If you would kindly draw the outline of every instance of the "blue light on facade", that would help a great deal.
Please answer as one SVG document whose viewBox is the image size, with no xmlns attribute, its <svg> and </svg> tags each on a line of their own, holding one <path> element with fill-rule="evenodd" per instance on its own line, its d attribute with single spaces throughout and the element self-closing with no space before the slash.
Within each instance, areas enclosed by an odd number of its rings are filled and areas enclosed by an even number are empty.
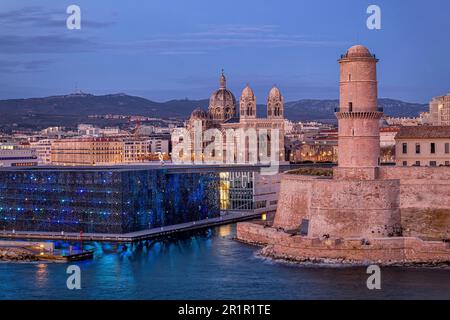
<svg viewBox="0 0 450 320">
<path fill-rule="evenodd" d="M 163 170 L 154 169 L 148 170 L 113 171 L 91 170 L 54 170 L 50 173 L 45 170 L 0 171 L 0 228 L 10 230 L 69 232 L 124 233 L 199 220 L 219 216 L 220 212 L 219 177 L 218 173 L 168 173 Z"/>
</svg>

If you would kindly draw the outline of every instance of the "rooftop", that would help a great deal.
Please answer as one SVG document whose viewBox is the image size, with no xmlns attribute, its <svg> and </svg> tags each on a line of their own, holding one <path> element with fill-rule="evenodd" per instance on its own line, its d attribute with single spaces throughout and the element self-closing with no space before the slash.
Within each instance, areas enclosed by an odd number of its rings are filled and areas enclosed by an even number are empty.
<svg viewBox="0 0 450 320">
<path fill-rule="evenodd" d="M 450 139 L 450 126 L 402 126 L 399 132 L 396 136 L 396 139 L 404 139 L 425 138 L 446 138 Z"/>
<path fill-rule="evenodd" d="M 345 54 L 341 56 L 341 59 L 362 58 L 367 58 L 376 59 L 375 55 L 372 54 L 369 49 L 362 45 L 355 45 L 348 49 L 348 50 Z"/>
<path fill-rule="evenodd" d="M 400 127 L 382 127 L 381 129 L 380 127 L 380 132 L 398 132 L 400 131 Z"/>
</svg>

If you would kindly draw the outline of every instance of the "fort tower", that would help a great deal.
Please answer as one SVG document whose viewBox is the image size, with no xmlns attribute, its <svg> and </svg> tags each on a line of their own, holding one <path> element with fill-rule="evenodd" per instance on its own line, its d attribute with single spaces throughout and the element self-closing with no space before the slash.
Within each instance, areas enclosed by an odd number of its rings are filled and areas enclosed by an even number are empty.
<svg viewBox="0 0 450 320">
<path fill-rule="evenodd" d="M 339 148 L 338 161 L 339 167 L 336 171 L 339 178 L 373 179 L 377 177 L 380 150 L 379 121 L 384 113 L 378 108 L 377 77 L 376 67 L 378 60 L 365 46 L 357 45 L 350 48 L 340 59 L 340 106 L 336 113 L 339 124 Z"/>
</svg>

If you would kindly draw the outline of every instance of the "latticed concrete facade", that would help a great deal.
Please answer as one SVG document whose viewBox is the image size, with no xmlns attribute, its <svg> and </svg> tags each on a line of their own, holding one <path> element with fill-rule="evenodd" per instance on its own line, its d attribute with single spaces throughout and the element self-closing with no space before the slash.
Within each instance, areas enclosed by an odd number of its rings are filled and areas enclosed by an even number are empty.
<svg viewBox="0 0 450 320">
<path fill-rule="evenodd" d="M 58 232 L 113 233 L 120 234 L 210 218 L 220 216 L 219 173 L 171 173 L 158 169 L 122 169 L 118 168 L 108 169 L 91 167 L 68 169 L 57 167 L 16 170 L 0 170 L 0 227 L 7 230 Z"/>
</svg>

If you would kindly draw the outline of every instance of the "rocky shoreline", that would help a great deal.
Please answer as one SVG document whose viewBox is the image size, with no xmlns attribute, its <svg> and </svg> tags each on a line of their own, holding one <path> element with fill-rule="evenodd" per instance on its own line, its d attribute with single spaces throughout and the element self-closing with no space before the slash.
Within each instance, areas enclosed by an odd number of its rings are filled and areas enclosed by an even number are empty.
<svg viewBox="0 0 450 320">
<path fill-rule="evenodd" d="M 450 269 L 450 261 L 444 262 L 439 261 L 435 262 L 393 262 L 391 263 L 378 261 L 379 263 L 349 260 L 344 258 L 339 259 L 311 258 L 307 257 L 303 258 L 299 256 L 281 255 L 273 251 L 271 246 L 264 246 L 258 253 L 259 256 L 270 259 L 274 261 L 303 265 L 329 266 L 352 267 L 363 267 L 375 264 L 384 267 L 395 267 L 418 268 L 441 268 Z M 243 241 L 239 241 L 244 243 Z"/>
<path fill-rule="evenodd" d="M 40 261 L 39 256 L 34 253 L 33 253 L 28 250 L 20 248 L 10 247 L 12 248 L 0 248 L 0 261 L 21 262 L 31 262 Z"/>
<path fill-rule="evenodd" d="M 280 254 L 274 251 L 272 246 L 262 243 L 252 241 L 248 241 L 234 237 L 233 240 L 244 244 L 260 248 L 257 253 L 257 256 L 277 262 L 284 263 L 308 266 L 327 267 L 364 267 L 375 264 L 380 266 L 389 267 L 421 268 L 439 268 L 450 269 L 450 261 L 444 262 L 439 261 L 435 262 L 393 262 L 389 263 L 380 261 L 376 263 L 372 262 L 356 261 L 343 258 L 339 259 L 315 258 L 288 255 Z"/>
</svg>

